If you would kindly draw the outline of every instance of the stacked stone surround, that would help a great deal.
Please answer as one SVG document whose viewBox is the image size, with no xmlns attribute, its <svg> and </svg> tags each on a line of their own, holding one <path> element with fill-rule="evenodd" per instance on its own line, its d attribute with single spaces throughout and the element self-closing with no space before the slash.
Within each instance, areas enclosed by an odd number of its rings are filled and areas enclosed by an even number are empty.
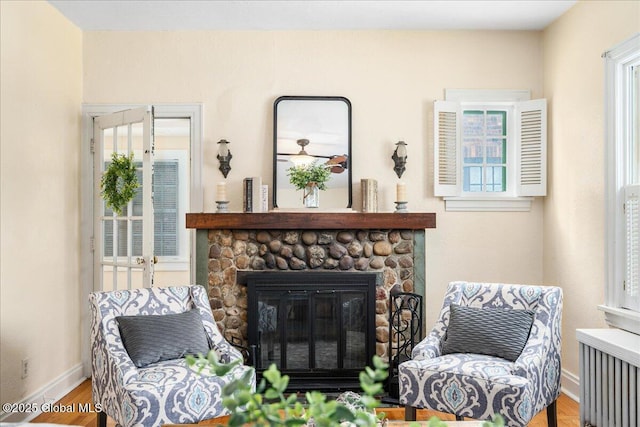
<svg viewBox="0 0 640 427">
<path fill-rule="evenodd" d="M 389 345 L 389 294 L 393 292 L 414 292 L 414 233 L 410 230 L 269 230 L 208 230 L 208 278 L 210 302 L 216 322 L 227 339 L 242 346 L 247 346 L 247 289 L 242 279 L 244 274 L 259 271 L 325 271 L 376 272 L 378 277 L 376 289 L 376 354 L 387 358 Z"/>
</svg>

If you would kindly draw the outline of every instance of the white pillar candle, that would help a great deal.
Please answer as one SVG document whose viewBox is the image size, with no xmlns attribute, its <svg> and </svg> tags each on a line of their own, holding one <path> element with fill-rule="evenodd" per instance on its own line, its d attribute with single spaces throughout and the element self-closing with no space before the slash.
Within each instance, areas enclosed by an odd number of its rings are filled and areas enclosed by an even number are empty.
<svg viewBox="0 0 640 427">
<path fill-rule="evenodd" d="M 217 184 L 217 196 L 216 200 L 219 201 L 227 201 L 226 183 L 225 182 L 221 182 Z"/>
<path fill-rule="evenodd" d="M 400 182 L 397 184 L 396 193 L 396 201 L 407 201 L 406 189 L 406 185 L 404 182 Z"/>
</svg>

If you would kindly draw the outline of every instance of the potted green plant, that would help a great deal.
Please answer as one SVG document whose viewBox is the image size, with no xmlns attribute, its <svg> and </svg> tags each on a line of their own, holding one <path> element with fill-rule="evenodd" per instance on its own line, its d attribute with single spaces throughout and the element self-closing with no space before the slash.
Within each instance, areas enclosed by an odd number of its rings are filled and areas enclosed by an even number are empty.
<svg viewBox="0 0 640 427">
<path fill-rule="evenodd" d="M 362 396 L 351 392 L 346 399 L 329 400 L 323 392 L 313 391 L 305 393 L 306 403 L 302 404 L 295 393 L 286 396 L 285 391 L 289 383 L 289 376 L 281 373 L 274 364 L 264 371 L 262 380 L 253 391 L 250 382 L 253 371 L 248 371 L 243 377 L 235 379 L 222 388 L 223 406 L 231 413 L 225 425 L 232 427 L 251 426 L 290 427 L 303 426 L 326 427 L 371 427 L 385 425 L 382 421 L 385 417 L 384 412 L 376 413 L 375 409 L 381 405 L 377 397 L 383 392 L 383 383 L 388 375 L 388 365 L 378 356 L 373 356 L 373 367 L 366 367 L 359 375 Z M 217 354 L 213 349 L 206 357 L 202 355 L 185 357 L 187 365 L 200 373 L 221 376 L 226 374 L 236 365 L 242 362 L 238 359 L 228 364 L 220 363 Z M 483 421 L 482 427 L 504 427 L 504 419 L 497 414 L 492 421 Z M 428 427 L 446 427 L 447 423 L 434 416 L 428 421 Z M 412 422 L 409 427 L 419 427 L 424 424 Z"/>
<path fill-rule="evenodd" d="M 381 404 L 375 397 L 383 391 L 383 382 L 386 378 L 388 365 L 377 355 L 373 360 L 373 367 L 367 367 L 358 376 L 363 393 L 355 402 L 343 402 L 328 399 L 324 392 L 312 391 L 305 393 L 306 402 L 303 406 L 296 393 L 285 395 L 289 380 L 289 375 L 282 375 L 274 363 L 262 373 L 263 378 L 254 391 L 250 385 L 250 379 L 253 374 L 250 370 L 241 378 L 235 379 L 222 388 L 223 404 L 230 413 L 230 417 L 227 422 L 227 426 L 273 426 L 292 427 L 306 425 L 312 425 L 316 427 L 328 427 L 339 426 L 343 422 L 347 422 L 349 426 L 358 427 L 376 426 L 384 414 L 376 414 L 375 409 Z M 221 376 L 229 372 L 240 360 L 225 364 L 219 362 L 215 351 L 211 351 L 206 357 L 201 355 L 197 357 L 187 356 L 187 364 L 199 372 Z"/>
<path fill-rule="evenodd" d="M 101 180 L 102 195 L 106 205 L 112 209 L 116 214 L 121 215 L 123 208 L 136 196 L 136 191 L 139 186 L 138 180 L 136 174 L 136 168 L 133 159 L 133 153 L 128 156 L 114 152 Z"/>
<path fill-rule="evenodd" d="M 326 190 L 326 184 L 331 176 L 331 169 L 324 164 L 319 164 L 317 160 L 307 165 L 294 165 L 288 169 L 287 174 L 292 185 L 299 190 L 303 190 L 303 203 L 305 207 L 319 207 L 319 190 Z"/>
</svg>

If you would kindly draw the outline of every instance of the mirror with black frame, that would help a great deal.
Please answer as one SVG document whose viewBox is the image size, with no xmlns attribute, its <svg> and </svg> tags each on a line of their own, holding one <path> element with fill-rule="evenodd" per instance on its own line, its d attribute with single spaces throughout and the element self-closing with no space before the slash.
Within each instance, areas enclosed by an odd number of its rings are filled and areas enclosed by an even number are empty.
<svg viewBox="0 0 640 427">
<path fill-rule="evenodd" d="M 346 97 L 298 96 L 281 96 L 274 103 L 273 208 L 280 209 L 290 209 L 303 208 L 304 190 L 298 189 L 290 181 L 290 167 L 312 163 L 325 166 L 330 171 L 325 190 L 319 192 L 319 206 L 320 210 L 344 208 L 351 208 L 352 201 L 351 144 L 351 103 Z"/>
</svg>

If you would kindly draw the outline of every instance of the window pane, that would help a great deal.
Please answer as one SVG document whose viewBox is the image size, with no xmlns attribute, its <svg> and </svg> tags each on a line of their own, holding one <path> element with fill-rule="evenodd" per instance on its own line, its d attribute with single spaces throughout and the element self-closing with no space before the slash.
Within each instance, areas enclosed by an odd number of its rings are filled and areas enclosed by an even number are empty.
<svg viewBox="0 0 640 427">
<path fill-rule="evenodd" d="M 484 111 L 468 110 L 463 112 L 462 128 L 462 132 L 464 137 L 471 136 L 481 136 L 485 134 L 484 125 Z"/>
<path fill-rule="evenodd" d="M 630 175 L 631 183 L 640 183 L 640 65 L 632 67 L 632 73 L 633 77 L 631 85 L 633 89 L 630 91 L 631 101 L 631 112 L 630 117 L 632 122 L 630 128 L 632 134 L 630 148 L 631 152 L 629 158 L 631 159 L 630 170 Z"/>
<path fill-rule="evenodd" d="M 492 164 L 506 164 L 506 139 L 500 138 L 488 138 L 486 148 L 486 162 Z"/>
<path fill-rule="evenodd" d="M 463 161 L 466 165 L 467 163 L 478 164 L 482 164 L 484 155 L 484 146 L 482 138 L 473 138 L 467 139 L 466 137 L 463 141 Z"/>
<path fill-rule="evenodd" d="M 506 167 L 502 166 L 487 166 L 486 169 L 486 181 L 487 179 L 486 190 L 488 192 L 502 192 L 506 191 Z"/>
<path fill-rule="evenodd" d="M 118 153 L 127 153 L 129 144 L 128 145 L 129 130 L 128 126 L 118 126 L 115 128 L 116 134 L 116 145 Z"/>
<path fill-rule="evenodd" d="M 482 184 L 482 169 L 484 169 L 480 166 L 465 166 L 463 169 L 463 191 L 468 192 L 479 192 L 483 191 Z"/>
<path fill-rule="evenodd" d="M 487 111 L 487 135 L 492 136 L 506 136 L 507 132 L 506 123 L 506 111 Z"/>
</svg>

